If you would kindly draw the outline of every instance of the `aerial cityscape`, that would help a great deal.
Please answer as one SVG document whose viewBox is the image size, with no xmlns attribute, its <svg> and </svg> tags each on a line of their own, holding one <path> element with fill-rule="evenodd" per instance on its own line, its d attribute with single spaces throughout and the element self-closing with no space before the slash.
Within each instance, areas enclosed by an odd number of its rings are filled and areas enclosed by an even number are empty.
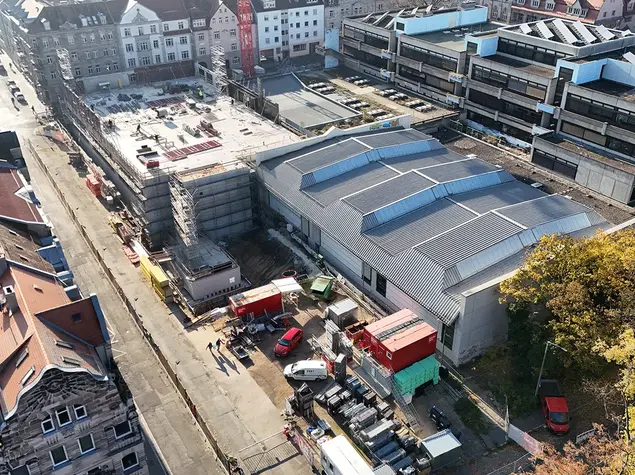
<svg viewBox="0 0 635 475">
<path fill-rule="evenodd" d="M 197 475 L 202 474 L 341 475 L 635 475 L 635 135 L 635 1 L 597 0 L 152 0 L 0 0 L 0 475 Z"/>
</svg>

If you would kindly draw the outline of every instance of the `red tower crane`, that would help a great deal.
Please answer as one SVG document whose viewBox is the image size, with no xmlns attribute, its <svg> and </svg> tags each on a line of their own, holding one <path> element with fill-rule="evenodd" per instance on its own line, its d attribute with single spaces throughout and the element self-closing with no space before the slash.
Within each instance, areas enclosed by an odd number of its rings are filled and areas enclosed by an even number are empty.
<svg viewBox="0 0 635 475">
<path fill-rule="evenodd" d="M 247 76 L 252 77 L 254 73 L 253 44 L 252 31 L 252 16 L 250 0 L 238 0 L 238 8 L 239 30 L 241 45 L 241 54 L 242 68 Z"/>
</svg>

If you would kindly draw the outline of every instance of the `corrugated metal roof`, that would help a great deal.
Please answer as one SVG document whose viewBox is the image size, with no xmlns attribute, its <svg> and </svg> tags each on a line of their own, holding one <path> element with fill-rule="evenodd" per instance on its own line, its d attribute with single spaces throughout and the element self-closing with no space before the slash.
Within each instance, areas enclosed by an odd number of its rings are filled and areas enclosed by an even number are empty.
<svg viewBox="0 0 635 475">
<path fill-rule="evenodd" d="M 490 212 L 436 237 L 420 245 L 415 248 L 445 268 L 450 267 L 467 258 L 497 243 L 522 231 L 522 228 L 501 217 Z"/>
<path fill-rule="evenodd" d="M 392 255 L 397 254 L 461 224 L 473 219 L 476 215 L 468 210 L 446 199 L 440 199 L 424 207 L 414 211 L 383 225 L 368 230 L 364 234 L 374 242 Z"/>
<path fill-rule="evenodd" d="M 401 175 L 348 197 L 344 200 L 363 214 L 368 213 L 407 197 L 417 192 L 433 186 L 434 182 L 412 171 L 405 174 Z"/>
<path fill-rule="evenodd" d="M 499 213 L 527 227 L 533 227 L 562 218 L 577 214 L 589 212 L 589 208 L 560 195 L 550 195 L 547 196 L 506 207 L 498 210 Z"/>
<path fill-rule="evenodd" d="M 457 228 L 451 225 L 456 221 L 459 225 L 469 215 L 462 215 L 455 207 L 440 203 L 444 195 L 438 195 L 433 203 L 397 217 L 390 222 L 367 232 L 362 232 L 363 214 L 343 200 L 334 200 L 324 207 L 300 189 L 302 174 L 288 164 L 276 158 L 263 163 L 258 169 L 259 175 L 268 189 L 288 206 L 315 223 L 320 229 L 382 275 L 393 284 L 446 324 L 450 324 L 456 317 L 460 309 L 460 296 L 446 292 L 447 284 L 460 282 L 461 275 L 452 262 L 463 259 L 490 247 L 517 233 L 521 236 L 530 232 L 493 213 L 488 213 Z M 381 161 L 405 172 L 434 163 L 452 162 L 465 157 L 449 152 L 437 142 L 439 149 L 428 152 L 387 159 Z M 476 186 L 487 186 L 481 195 L 473 197 L 479 207 L 479 212 L 487 211 L 484 207 L 489 201 L 498 207 L 499 201 L 488 197 L 486 190 L 496 193 L 503 185 L 483 184 L 483 180 L 476 180 Z M 528 185 L 519 184 L 519 188 L 526 187 L 527 196 L 533 196 L 534 190 Z M 374 165 L 368 164 L 354 171 L 358 173 Z M 412 240 L 416 240 L 413 245 L 427 241 L 416 248 L 409 247 Z M 448 279 L 448 272 L 454 272 L 455 276 Z M 529 235 L 523 245 L 530 245 Z M 470 197 L 466 193 L 455 197 Z M 445 183 L 434 188 L 448 187 Z M 277 163 L 276 167 L 269 167 L 270 163 Z M 428 217 L 428 227 L 424 216 Z"/>
<path fill-rule="evenodd" d="M 381 161 L 386 164 L 398 170 L 403 173 L 416 169 L 437 164 L 448 163 L 459 160 L 464 160 L 466 157 L 449 150 L 439 144 L 440 148 L 429 151 L 404 156 L 388 158 Z"/>
<path fill-rule="evenodd" d="M 519 203 L 525 201 L 545 196 L 545 194 L 539 190 L 516 180 L 512 180 L 495 186 L 459 194 L 451 196 L 451 199 L 471 209 L 477 213 L 483 214 L 491 210 Z"/>
<path fill-rule="evenodd" d="M 376 321 L 371 323 L 365 327 L 365 331 L 372 336 L 377 336 L 384 332 L 396 327 L 419 319 L 419 316 L 415 314 L 409 309 L 403 309 Z"/>
<path fill-rule="evenodd" d="M 404 130 L 400 130 L 383 133 L 357 138 L 356 140 L 363 143 L 372 148 L 378 148 L 392 146 L 415 141 L 428 140 L 434 140 L 433 137 L 413 129 L 408 129 Z"/>
<path fill-rule="evenodd" d="M 393 170 L 377 162 L 373 162 L 366 166 L 359 168 L 306 188 L 304 192 L 324 206 L 326 206 L 346 196 L 374 185 L 399 175 Z"/>
<path fill-rule="evenodd" d="M 419 172 L 435 181 L 441 183 L 500 170 L 500 168 L 478 159 L 467 159 L 446 164 L 430 166 L 419 170 Z"/>
<path fill-rule="evenodd" d="M 325 148 L 319 148 L 305 155 L 292 159 L 288 163 L 303 173 L 307 173 L 314 170 L 330 165 L 345 159 L 368 151 L 370 148 L 360 143 L 353 139 L 349 139 Z"/>
</svg>

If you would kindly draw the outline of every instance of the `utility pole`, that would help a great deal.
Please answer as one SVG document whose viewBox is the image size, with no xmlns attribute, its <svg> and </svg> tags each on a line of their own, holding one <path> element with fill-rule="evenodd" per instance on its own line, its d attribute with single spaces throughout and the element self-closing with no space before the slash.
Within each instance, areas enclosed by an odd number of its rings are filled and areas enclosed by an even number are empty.
<svg viewBox="0 0 635 475">
<path fill-rule="evenodd" d="M 535 396 L 537 396 L 541 380 L 542 373 L 543 371 L 546 358 L 548 349 L 550 345 L 556 347 L 565 352 L 569 352 L 564 348 L 550 341 L 546 341 L 545 347 L 545 351 L 544 352 L 541 366 L 535 391 Z"/>
</svg>

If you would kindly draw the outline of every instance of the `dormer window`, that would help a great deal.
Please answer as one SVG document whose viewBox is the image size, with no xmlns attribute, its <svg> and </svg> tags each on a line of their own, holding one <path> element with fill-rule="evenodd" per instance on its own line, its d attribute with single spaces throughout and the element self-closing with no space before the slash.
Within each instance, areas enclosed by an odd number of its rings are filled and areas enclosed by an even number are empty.
<svg viewBox="0 0 635 475">
<path fill-rule="evenodd" d="M 534 8 L 538 8 L 540 5 L 540 0 L 531 0 L 531 7 Z"/>
<path fill-rule="evenodd" d="M 553 11 L 555 7 L 555 2 L 551 1 L 547 1 L 545 5 L 545 9 L 549 11 Z"/>
</svg>

